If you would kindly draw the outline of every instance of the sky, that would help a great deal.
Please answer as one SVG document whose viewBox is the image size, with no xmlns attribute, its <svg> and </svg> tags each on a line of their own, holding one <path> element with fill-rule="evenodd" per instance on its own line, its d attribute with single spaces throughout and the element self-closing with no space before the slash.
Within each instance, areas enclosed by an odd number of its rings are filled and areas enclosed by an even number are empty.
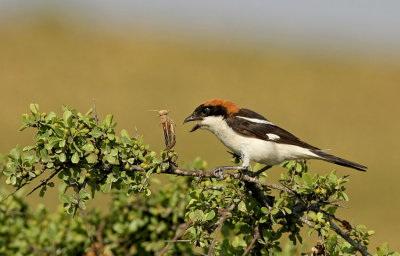
<svg viewBox="0 0 400 256">
<path fill-rule="evenodd" d="M 67 13 L 71 19 L 79 18 L 89 21 L 97 26 L 107 28 L 126 26 L 147 27 L 190 34 L 209 36 L 219 36 L 244 41 L 270 42 L 288 45 L 300 45 L 312 48 L 317 47 L 357 50 L 375 50 L 392 53 L 400 51 L 400 1 L 391 0 L 383 1 L 360 0 L 350 1 L 343 0 L 329 1 L 308 0 L 304 1 L 230 0 L 153 0 L 149 1 L 131 0 L 64 0 L 60 1 L 48 0 L 0 0 L 0 19 L 10 19 L 23 16 L 33 11 L 48 10 L 55 10 Z"/>
</svg>

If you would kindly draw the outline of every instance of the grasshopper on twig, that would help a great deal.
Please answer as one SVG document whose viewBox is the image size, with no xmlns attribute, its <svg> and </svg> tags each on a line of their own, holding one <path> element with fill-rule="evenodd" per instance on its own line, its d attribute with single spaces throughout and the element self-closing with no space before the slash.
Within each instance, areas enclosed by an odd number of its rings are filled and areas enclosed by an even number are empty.
<svg viewBox="0 0 400 256">
<path fill-rule="evenodd" d="M 174 146 L 176 142 L 175 131 L 175 123 L 169 118 L 168 114 L 168 110 L 159 110 L 158 113 L 161 122 L 164 135 L 165 143 L 166 146 L 169 152 Z"/>
</svg>

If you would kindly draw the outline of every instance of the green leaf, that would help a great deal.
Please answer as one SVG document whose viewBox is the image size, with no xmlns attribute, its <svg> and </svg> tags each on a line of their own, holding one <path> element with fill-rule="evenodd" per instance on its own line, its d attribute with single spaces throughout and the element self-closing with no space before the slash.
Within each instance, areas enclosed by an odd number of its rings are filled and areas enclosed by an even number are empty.
<svg viewBox="0 0 400 256">
<path fill-rule="evenodd" d="M 202 210 L 196 210 L 194 213 L 195 218 L 198 220 L 202 220 L 203 218 L 204 213 L 203 212 Z"/>
<path fill-rule="evenodd" d="M 59 156 L 60 163 L 61 162 L 65 162 L 66 161 L 66 157 L 65 153 L 61 153 Z"/>
<path fill-rule="evenodd" d="M 71 162 L 75 164 L 79 163 L 79 156 L 77 152 L 75 152 L 72 157 L 71 160 Z"/>
<path fill-rule="evenodd" d="M 130 136 L 128 132 L 126 131 L 128 130 L 122 129 L 121 132 L 121 136 L 128 138 L 130 138 Z"/>
<path fill-rule="evenodd" d="M 36 146 L 27 146 L 23 148 L 23 150 L 24 152 L 32 150 L 36 148 Z"/>
<path fill-rule="evenodd" d="M 313 183 L 311 175 L 308 173 L 304 173 L 302 177 L 304 184 L 309 188 L 313 188 Z"/>
<path fill-rule="evenodd" d="M 247 210 L 246 205 L 244 201 L 241 201 L 238 206 L 238 210 L 243 212 L 247 212 Z"/>
<path fill-rule="evenodd" d="M 216 215 L 214 211 L 212 210 L 209 212 L 208 212 L 205 218 L 206 221 L 208 221 L 212 220 L 215 216 Z"/>
<path fill-rule="evenodd" d="M 83 189 L 79 191 L 79 196 L 80 198 L 85 200 L 90 199 L 90 194 L 85 190 Z"/>
<path fill-rule="evenodd" d="M 296 168 L 296 172 L 299 173 L 303 171 L 303 168 L 301 164 L 299 163 L 297 163 Z"/>
<path fill-rule="evenodd" d="M 69 196 L 65 194 L 61 194 L 60 193 L 59 198 L 62 203 L 69 203 Z"/>
<path fill-rule="evenodd" d="M 39 105 L 37 104 L 30 104 L 30 109 L 33 114 L 37 114 L 39 110 Z"/>
<path fill-rule="evenodd" d="M 112 163 L 116 161 L 116 158 L 110 154 L 106 155 L 106 160 L 110 163 Z"/>
<path fill-rule="evenodd" d="M 72 127 L 72 118 L 73 116 L 71 111 L 65 111 L 63 115 L 63 119 L 66 126 L 67 127 Z"/>
<path fill-rule="evenodd" d="M 284 207 L 285 212 L 288 214 L 292 214 L 292 210 L 290 208 Z"/>
<path fill-rule="evenodd" d="M 106 116 L 105 123 L 107 127 L 110 127 L 112 123 L 113 115 L 109 114 Z"/>
<path fill-rule="evenodd" d="M 105 183 L 107 184 L 103 184 L 101 187 L 101 189 L 104 193 L 108 193 L 110 191 L 112 184 L 113 183 Z"/>
<path fill-rule="evenodd" d="M 271 213 L 272 215 L 276 215 L 279 211 L 280 213 L 280 209 L 276 208 L 272 210 Z"/>
<path fill-rule="evenodd" d="M 20 158 L 19 145 L 16 146 L 16 147 L 11 150 L 9 156 L 14 160 L 18 160 Z"/>
<path fill-rule="evenodd" d="M 97 161 L 97 159 L 95 155 L 93 154 L 91 154 L 86 157 L 86 161 L 90 164 L 96 163 Z"/>
<path fill-rule="evenodd" d="M 85 114 L 85 116 L 89 116 L 93 111 L 93 110 L 91 107 Z"/>
<path fill-rule="evenodd" d="M 261 210 L 261 212 L 265 214 L 269 214 L 269 212 L 268 208 L 264 207 L 262 207 Z"/>
<path fill-rule="evenodd" d="M 100 129 L 99 131 L 99 128 L 95 127 L 90 133 L 94 138 L 97 138 L 103 135 L 103 133 Z"/>
<path fill-rule="evenodd" d="M 87 152 L 92 152 L 94 150 L 94 146 L 90 143 L 86 144 L 82 147 L 82 149 Z"/>
</svg>

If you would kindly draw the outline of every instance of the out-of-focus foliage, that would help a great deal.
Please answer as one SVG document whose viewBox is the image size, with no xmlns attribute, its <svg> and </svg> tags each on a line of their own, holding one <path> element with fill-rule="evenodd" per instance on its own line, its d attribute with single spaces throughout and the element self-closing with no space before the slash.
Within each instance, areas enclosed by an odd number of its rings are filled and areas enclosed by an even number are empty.
<svg viewBox="0 0 400 256">
<path fill-rule="evenodd" d="M 147 197 L 144 193 L 128 196 L 125 191 L 113 190 L 109 213 L 104 215 L 98 210 L 91 210 L 86 213 L 87 226 L 79 213 L 74 217 L 66 213 L 62 206 L 56 214 L 49 214 L 45 208 L 41 205 L 34 213 L 24 202 L 20 196 L 12 196 L 0 205 L 0 255 L 94 255 L 94 248 L 105 255 L 151 255 L 161 250 L 173 236 L 184 220 L 184 214 L 187 201 L 186 191 L 189 183 L 183 178 L 170 178 L 168 187 Z M 193 254 L 194 247 L 187 243 L 174 243 L 170 250 L 171 254 L 183 253 Z M 89 238 L 89 234 L 93 236 L 94 242 Z"/>
<path fill-rule="evenodd" d="M 337 217 L 338 203 L 348 200 L 344 185 L 349 180 L 345 177 L 337 177 L 334 171 L 325 175 L 312 174 L 304 163 L 291 161 L 282 164 L 287 170 L 281 174 L 280 185 L 268 183 L 266 173 L 255 179 L 244 172 L 240 175 L 226 174 L 222 182 L 205 172 L 205 162 L 198 159 L 187 167 L 191 170 L 177 169 L 176 154 L 173 150 L 163 150 L 159 157 L 144 144 L 141 136 L 131 137 L 123 129 L 120 137 L 115 135 L 113 118 L 110 114 L 101 123 L 90 110 L 84 115 L 75 110 L 63 106 L 63 114 L 60 118 L 54 112 L 40 113 L 38 104 L 31 104 L 31 115 L 24 114 L 22 130 L 33 127 L 37 132 L 34 138 L 34 145 L 26 147 L 21 152 L 18 147 L 11 150 L 7 158 L 2 157 L 1 172 L 7 176 L 6 182 L 19 189 L 46 173 L 50 175 L 36 187 L 42 197 L 49 192 L 47 188 L 55 186 L 52 180 L 57 178 L 61 181 L 60 200 L 63 205 L 57 214 L 49 215 L 45 208 L 41 207 L 35 212 L 31 211 L 20 197 L 15 195 L 4 200 L 0 206 L 0 254 L 10 255 L 125 255 L 130 254 L 143 255 L 154 254 L 165 249 L 169 255 L 205 253 L 221 255 L 239 255 L 246 253 L 269 255 L 279 255 L 283 253 L 281 242 L 283 235 L 287 235 L 294 246 L 303 241 L 301 230 L 307 226 L 308 234 L 317 233 L 318 239 L 307 254 L 342 255 L 352 255 L 359 251 L 366 255 L 370 238 L 374 233 L 361 225 L 355 226 Z M 113 193 L 109 214 L 102 214 L 97 210 L 85 211 L 86 204 L 99 191 Z M 168 174 L 169 178 L 162 187 L 152 173 Z M 389 252 L 386 244 L 377 249 L 377 255 L 399 255 Z M 285 250 L 285 254 L 300 254 L 294 247 Z M 148 185 L 150 181 L 159 188 L 152 194 Z M 177 177 L 172 174 L 184 175 L 190 177 Z M 71 187 L 71 193 L 65 193 Z"/>
</svg>

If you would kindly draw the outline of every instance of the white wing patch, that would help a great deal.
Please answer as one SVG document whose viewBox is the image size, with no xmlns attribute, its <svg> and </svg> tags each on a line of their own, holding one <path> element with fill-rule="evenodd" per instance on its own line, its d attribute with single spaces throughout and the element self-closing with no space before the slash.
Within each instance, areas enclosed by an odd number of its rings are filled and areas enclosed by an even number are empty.
<svg viewBox="0 0 400 256">
<path fill-rule="evenodd" d="M 236 117 L 244 119 L 249 121 L 255 123 L 265 124 L 274 125 L 273 123 L 266 120 L 259 119 L 255 118 L 251 118 L 240 116 L 236 116 Z"/>
<path fill-rule="evenodd" d="M 270 140 L 276 140 L 280 139 L 280 136 L 279 136 L 275 134 L 270 133 L 266 134 Z"/>
</svg>

